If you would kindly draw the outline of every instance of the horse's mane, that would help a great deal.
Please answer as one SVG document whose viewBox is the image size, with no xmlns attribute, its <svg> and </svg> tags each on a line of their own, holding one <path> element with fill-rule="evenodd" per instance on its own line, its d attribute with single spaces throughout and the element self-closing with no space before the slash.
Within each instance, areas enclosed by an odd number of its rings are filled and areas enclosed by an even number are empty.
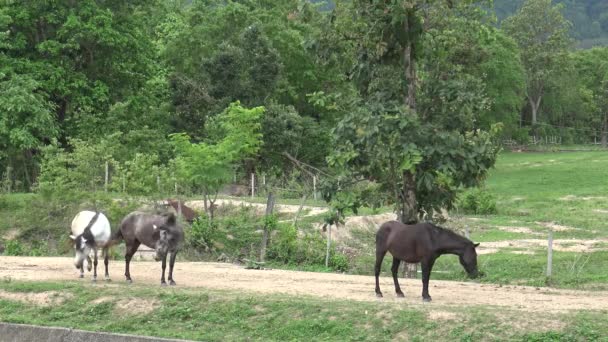
<svg viewBox="0 0 608 342">
<path fill-rule="evenodd" d="M 463 236 L 448 228 L 443 227 L 436 225 L 432 223 L 428 223 L 435 231 L 439 233 L 446 234 L 452 237 L 463 240 L 468 240 L 467 238 Z"/>
</svg>

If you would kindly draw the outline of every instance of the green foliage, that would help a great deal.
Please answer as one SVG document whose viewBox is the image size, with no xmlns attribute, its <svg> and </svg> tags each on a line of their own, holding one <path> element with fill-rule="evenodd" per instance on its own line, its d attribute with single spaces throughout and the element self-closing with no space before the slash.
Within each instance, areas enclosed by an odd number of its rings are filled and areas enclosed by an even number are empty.
<svg viewBox="0 0 608 342">
<path fill-rule="evenodd" d="M 267 259 L 285 264 L 298 265 L 324 265 L 325 258 L 326 242 L 318 232 L 308 233 L 302 232 L 298 233 L 296 229 L 290 225 L 279 225 L 276 235 L 272 238 L 267 251 Z M 336 264 L 329 265 L 338 271 L 338 267 L 344 266 L 341 259 L 337 257 Z M 330 259 L 337 254 L 333 246 L 330 250 Z"/>
<path fill-rule="evenodd" d="M 496 200 L 487 190 L 480 188 L 477 188 L 470 190 L 461 195 L 457 204 L 457 208 L 463 212 L 467 214 L 480 215 L 485 215 L 496 214 L 497 212 Z"/>
<path fill-rule="evenodd" d="M 17 240 L 10 240 L 5 243 L 5 246 L 4 255 L 12 256 L 16 256 L 25 255 L 25 250 L 21 243 Z"/>
<path fill-rule="evenodd" d="M 198 249 L 209 250 L 213 247 L 213 240 L 218 238 L 217 233 L 218 226 L 216 221 L 211 220 L 206 214 L 201 216 L 197 217 L 190 227 L 189 242 L 191 246 Z"/>
<path fill-rule="evenodd" d="M 536 124 L 538 110 L 549 84 L 564 66 L 567 48 L 571 45 L 568 32 L 572 24 L 565 19 L 560 11 L 561 7 L 553 5 L 551 0 L 527 0 L 515 15 L 505 20 L 502 24 L 504 31 L 516 41 L 521 50 L 521 57 L 526 73 L 527 90 L 526 96 L 532 111 L 532 124 Z M 532 21 L 535 25 L 529 25 Z"/>
<path fill-rule="evenodd" d="M 214 130 L 218 136 L 212 145 L 205 142 L 191 144 L 189 136 L 184 133 L 172 135 L 172 140 L 177 152 L 176 165 L 178 178 L 190 184 L 202 188 L 206 196 L 215 196 L 222 186 L 231 180 L 232 172 L 238 163 L 255 155 L 259 150 L 262 141 L 261 122 L 264 111 L 263 106 L 250 109 L 243 108 L 238 102 L 232 104 L 220 115 L 214 121 Z"/>
</svg>

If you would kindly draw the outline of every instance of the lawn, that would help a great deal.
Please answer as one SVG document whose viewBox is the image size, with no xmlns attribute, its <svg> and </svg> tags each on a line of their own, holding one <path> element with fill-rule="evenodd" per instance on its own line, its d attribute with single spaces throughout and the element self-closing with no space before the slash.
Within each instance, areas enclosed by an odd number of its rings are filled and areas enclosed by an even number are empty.
<svg viewBox="0 0 608 342">
<path fill-rule="evenodd" d="M 101 284 L 95 285 L 72 282 L 62 283 L 34 282 L 0 281 L 0 321 L 75 328 L 79 329 L 209 341 L 295 341 L 381 341 L 400 340 L 417 341 L 440 340 L 469 341 L 551 341 L 600 340 L 602 336 L 608 336 L 608 323 L 605 319 L 605 312 L 574 312 L 557 314 L 525 313 L 491 307 L 444 307 L 438 305 L 409 308 L 390 302 L 367 303 L 347 301 L 327 301 L 305 296 L 295 297 L 276 295 L 261 295 L 201 289 L 175 288 L 161 288 L 154 286 Z M 40 300 L 46 296 L 47 302 Z"/>
</svg>

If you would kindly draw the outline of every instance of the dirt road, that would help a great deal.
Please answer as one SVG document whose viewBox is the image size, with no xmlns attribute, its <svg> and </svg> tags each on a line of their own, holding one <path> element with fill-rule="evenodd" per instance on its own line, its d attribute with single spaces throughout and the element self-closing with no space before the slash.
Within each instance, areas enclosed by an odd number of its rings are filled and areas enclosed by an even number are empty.
<svg viewBox="0 0 608 342">
<path fill-rule="evenodd" d="M 563 312 L 573 310 L 608 310 L 608 292 L 564 290 L 516 286 L 504 286 L 431 280 L 430 291 L 434 301 L 430 304 L 423 304 L 421 300 L 421 280 L 402 280 L 402 287 L 406 294 L 406 299 L 399 299 L 395 297 L 391 278 L 383 277 L 380 282 L 385 298 L 377 299 L 374 294 L 374 280 L 372 276 L 361 276 L 276 270 L 249 270 L 230 264 L 194 262 L 177 262 L 174 274 L 179 287 L 198 287 L 257 293 L 269 293 L 293 295 L 306 295 L 339 300 L 351 300 L 389 303 L 411 307 L 426 305 L 457 306 L 471 306 L 478 305 L 503 307 L 507 309 L 535 312 Z M 78 271 L 73 267 L 71 258 L 53 257 L 5 257 L 0 257 L 0 279 L 8 277 L 18 280 L 77 280 Z M 160 282 L 160 263 L 140 261 L 131 263 L 131 273 L 135 283 L 155 286 Z M 111 261 L 110 266 L 110 274 L 115 284 L 124 285 L 124 261 Z M 87 273 L 83 282 L 89 282 L 91 273 Z M 103 265 L 101 261 L 99 274 L 103 274 Z"/>
</svg>

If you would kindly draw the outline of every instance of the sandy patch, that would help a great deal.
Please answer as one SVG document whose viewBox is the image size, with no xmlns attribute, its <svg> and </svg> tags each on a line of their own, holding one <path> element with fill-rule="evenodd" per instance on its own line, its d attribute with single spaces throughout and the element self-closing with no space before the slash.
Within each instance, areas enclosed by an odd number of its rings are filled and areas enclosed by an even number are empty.
<svg viewBox="0 0 608 342">
<path fill-rule="evenodd" d="M 266 209 L 266 203 L 253 203 L 240 200 L 226 199 L 219 199 L 214 203 L 218 206 L 225 206 L 229 205 L 234 206 L 239 206 L 252 207 L 260 214 L 264 214 Z M 301 205 L 276 204 L 274 208 L 275 212 L 295 214 L 299 209 Z M 327 211 L 328 209 L 324 207 L 303 206 L 302 210 L 307 212 L 305 216 L 312 216 L 321 214 Z M 195 210 L 204 210 L 204 201 L 198 200 L 200 201 L 189 201 L 185 204 Z"/>
<path fill-rule="evenodd" d="M 553 241 L 553 248 L 555 251 L 570 252 L 575 252 L 579 253 L 606 250 L 602 245 L 608 241 L 608 239 L 589 240 L 569 239 L 557 239 Z M 546 239 L 524 239 L 520 240 L 510 240 L 490 242 L 484 242 L 479 246 L 487 249 L 516 248 L 527 249 L 542 248 L 546 249 L 548 243 Z"/>
<path fill-rule="evenodd" d="M 608 210 L 604 209 L 594 209 L 593 212 L 604 214 L 608 214 Z"/>
<path fill-rule="evenodd" d="M 351 231 L 355 229 L 368 230 L 375 232 L 379 227 L 381 225 L 386 222 L 397 218 L 396 214 L 392 213 L 386 213 L 382 214 L 365 216 L 356 216 L 346 217 L 344 225 L 334 226 L 332 227 L 331 232 L 332 241 L 341 242 L 346 241 L 352 238 Z M 316 224 L 315 227 L 319 229 L 324 225 L 322 224 Z M 328 232 L 323 232 L 324 236 Z"/>
<path fill-rule="evenodd" d="M 2 235 L 2 239 L 7 240 L 13 240 L 19 236 L 19 230 L 12 228 L 7 231 Z"/>
<path fill-rule="evenodd" d="M 12 300 L 34 305 L 43 306 L 60 305 L 66 300 L 73 296 L 70 294 L 66 294 L 55 291 L 50 291 L 35 293 L 13 292 L 9 292 L 4 290 L 0 290 L 0 299 Z"/>
<path fill-rule="evenodd" d="M 527 227 L 513 226 L 494 226 L 498 229 L 502 231 L 510 232 L 515 233 L 529 234 L 534 235 L 538 235 L 541 233 L 537 232 L 536 232 L 531 229 Z"/>
<path fill-rule="evenodd" d="M 608 197 L 604 196 L 581 196 L 581 197 L 574 195 L 568 195 L 566 196 L 560 197 L 559 200 L 566 201 L 572 201 L 579 200 L 586 201 L 599 200 L 603 200 L 608 199 Z"/>
<path fill-rule="evenodd" d="M 544 227 L 549 228 L 554 231 L 559 231 L 557 232 L 566 231 L 578 230 L 578 228 L 576 228 L 568 226 L 560 225 L 553 222 L 536 222 L 536 224 L 537 224 Z"/>
<path fill-rule="evenodd" d="M 122 315 L 132 315 L 145 314 L 149 313 L 153 311 L 161 305 L 157 300 L 140 298 L 130 298 L 128 299 L 123 299 L 117 302 L 114 310 L 117 314 Z"/>
<path fill-rule="evenodd" d="M 311 296 L 325 300 L 350 300 L 370 302 L 397 307 L 426 308 L 420 297 L 421 286 L 420 279 L 405 279 L 400 281 L 406 296 L 403 300 L 395 298 L 392 277 L 381 277 L 379 282 L 386 298 L 378 300 L 374 293 L 374 281 L 372 275 L 362 276 L 327 273 L 301 272 L 282 270 L 248 270 L 238 266 L 224 263 L 178 262 L 175 266 L 174 276 L 178 285 L 172 291 L 192 291 L 192 288 L 202 288 L 235 291 L 239 293 L 276 294 L 295 296 Z M 593 291 L 567 290 L 544 288 L 540 292 L 536 287 L 514 286 L 505 286 L 477 283 L 430 280 L 430 293 L 433 298 L 432 306 L 443 305 L 450 307 L 464 308 L 474 306 L 495 306 L 518 312 L 566 312 L 584 310 L 608 310 L 608 291 Z M 0 256 L 0 279 L 8 275 L 17 280 L 32 280 L 75 281 L 71 258 L 53 257 L 14 257 Z M 133 261 L 131 265 L 131 274 L 136 284 L 159 288 L 158 281 L 161 267 L 159 263 Z M 122 303 L 119 310 L 150 312 L 158 303 L 134 297 Z M 124 262 L 110 262 L 110 275 L 115 275 L 115 286 L 125 286 L 123 278 L 118 276 L 124 272 Z M 89 284 L 88 280 L 83 284 Z"/>
<path fill-rule="evenodd" d="M 430 311 L 428 314 L 428 318 L 431 320 L 454 320 L 458 318 L 457 314 L 453 312 L 443 311 Z"/>
</svg>

